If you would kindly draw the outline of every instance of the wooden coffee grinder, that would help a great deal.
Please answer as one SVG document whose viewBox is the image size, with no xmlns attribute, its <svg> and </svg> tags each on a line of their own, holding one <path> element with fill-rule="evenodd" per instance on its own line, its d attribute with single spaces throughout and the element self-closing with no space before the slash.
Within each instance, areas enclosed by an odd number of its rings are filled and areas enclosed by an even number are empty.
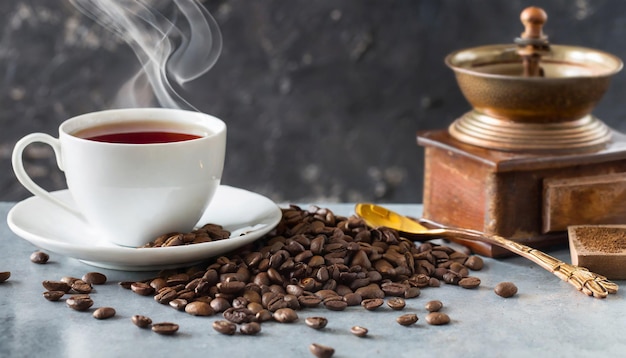
<svg viewBox="0 0 626 358">
<path fill-rule="evenodd" d="M 535 247 L 567 242 L 566 230 L 569 225 L 590 224 L 626 224 L 626 136 L 616 132 L 590 113 L 608 88 L 611 77 L 622 69 L 622 60 L 610 54 L 586 48 L 550 44 L 541 29 L 548 17 L 542 9 L 531 6 L 520 14 L 525 30 L 514 44 L 484 46 L 457 51 L 447 56 L 445 62 L 454 71 L 459 87 L 473 109 L 460 117 L 446 130 L 418 132 L 417 143 L 425 148 L 424 208 L 423 219 L 431 224 L 466 228 L 502 236 Z M 471 245 L 477 253 L 494 257 L 505 255 L 505 250 L 487 245 Z"/>
</svg>

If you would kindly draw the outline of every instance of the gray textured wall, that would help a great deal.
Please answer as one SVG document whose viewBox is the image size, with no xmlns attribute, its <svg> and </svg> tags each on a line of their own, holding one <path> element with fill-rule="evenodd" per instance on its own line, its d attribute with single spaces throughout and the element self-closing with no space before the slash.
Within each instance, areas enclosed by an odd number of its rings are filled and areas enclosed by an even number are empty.
<svg viewBox="0 0 626 358">
<path fill-rule="evenodd" d="M 545 30 L 552 43 L 577 45 L 604 50 L 626 59 L 626 2 L 603 0 L 563 0 L 541 1 L 498 0 L 467 1 L 453 0 L 248 0 L 204 1 L 218 22 L 223 34 L 224 48 L 219 61 L 211 71 L 190 86 L 184 96 L 200 110 L 223 118 L 229 126 L 227 162 L 222 182 L 262 193 L 278 201 L 354 201 L 417 202 L 421 200 L 423 152 L 416 144 L 415 133 L 419 130 L 445 127 L 468 108 L 443 60 L 446 54 L 458 49 L 492 43 L 508 43 L 522 31 L 518 13 L 528 5 L 541 5 L 550 15 Z M 11 150 L 17 139 L 30 132 L 39 131 L 55 134 L 58 124 L 66 118 L 85 112 L 107 108 L 118 88 L 138 66 L 134 55 L 125 44 L 78 12 L 65 0 L 0 1 L 0 200 L 19 200 L 29 195 L 14 178 L 10 164 Z M 625 73 L 618 74 L 595 114 L 617 130 L 626 131 L 624 99 Z M 64 188 L 63 180 L 47 147 L 31 147 L 26 157 L 31 173 L 48 189 Z"/>
</svg>

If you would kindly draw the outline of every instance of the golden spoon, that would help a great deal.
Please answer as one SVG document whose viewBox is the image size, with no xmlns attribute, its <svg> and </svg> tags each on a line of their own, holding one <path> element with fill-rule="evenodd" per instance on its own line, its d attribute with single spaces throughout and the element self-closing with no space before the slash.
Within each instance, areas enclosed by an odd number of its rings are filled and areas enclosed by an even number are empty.
<svg viewBox="0 0 626 358">
<path fill-rule="evenodd" d="M 610 281 L 605 277 L 594 273 L 585 268 L 566 263 L 538 250 L 495 235 L 489 236 L 477 231 L 466 229 L 449 228 L 429 229 L 414 220 L 374 204 L 361 203 L 356 205 L 355 212 L 360 217 L 371 227 L 377 227 L 382 226 L 397 230 L 406 237 L 416 240 L 425 240 L 435 237 L 452 239 L 457 238 L 488 243 L 499 246 L 528 259 L 554 274 L 561 279 L 571 284 L 579 290 L 588 295 L 598 298 L 605 298 L 609 294 L 617 293 L 618 285 Z"/>
</svg>

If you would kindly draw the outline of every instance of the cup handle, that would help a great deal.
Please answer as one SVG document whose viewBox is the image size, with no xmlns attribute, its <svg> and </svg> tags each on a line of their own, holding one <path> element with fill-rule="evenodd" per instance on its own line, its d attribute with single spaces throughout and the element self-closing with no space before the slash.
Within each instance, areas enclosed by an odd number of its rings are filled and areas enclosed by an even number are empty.
<svg viewBox="0 0 626 358">
<path fill-rule="evenodd" d="M 63 167 L 60 141 L 56 138 L 44 133 L 32 133 L 24 137 L 17 142 L 13 150 L 12 157 L 12 164 L 15 175 L 21 184 L 33 194 L 58 206 L 83 220 L 84 219 L 81 213 L 63 201 L 58 199 L 33 181 L 24 168 L 23 157 L 23 153 L 26 147 L 31 144 L 37 142 L 43 143 L 51 146 L 54 152 L 59 169 L 63 172 Z"/>
</svg>

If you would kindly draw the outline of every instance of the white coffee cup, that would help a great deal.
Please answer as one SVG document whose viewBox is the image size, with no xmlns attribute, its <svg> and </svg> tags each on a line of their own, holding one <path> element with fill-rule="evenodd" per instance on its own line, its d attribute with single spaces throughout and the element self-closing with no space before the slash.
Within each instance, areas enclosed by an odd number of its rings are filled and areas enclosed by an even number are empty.
<svg viewBox="0 0 626 358">
<path fill-rule="evenodd" d="M 221 180 L 225 156 L 226 138 L 226 126 L 224 122 L 207 114 L 182 110 L 158 108 L 131 108 L 89 113 L 68 119 L 59 126 L 59 139 L 43 133 L 29 134 L 16 143 L 12 157 L 13 168 L 19 181 L 32 193 L 85 220 L 105 239 L 119 245 L 137 247 L 155 239 L 159 235 L 175 231 L 190 231 L 198 221 L 210 202 Z M 23 152 L 28 145 L 36 142 L 44 143 L 51 146 L 55 154 L 58 166 L 65 174 L 67 186 L 76 205 L 69 205 L 42 188 L 31 179 L 24 169 Z M 137 144 L 103 142 L 85 138 L 103 133 L 170 132 L 198 136 L 194 139 L 163 143 Z"/>
</svg>

